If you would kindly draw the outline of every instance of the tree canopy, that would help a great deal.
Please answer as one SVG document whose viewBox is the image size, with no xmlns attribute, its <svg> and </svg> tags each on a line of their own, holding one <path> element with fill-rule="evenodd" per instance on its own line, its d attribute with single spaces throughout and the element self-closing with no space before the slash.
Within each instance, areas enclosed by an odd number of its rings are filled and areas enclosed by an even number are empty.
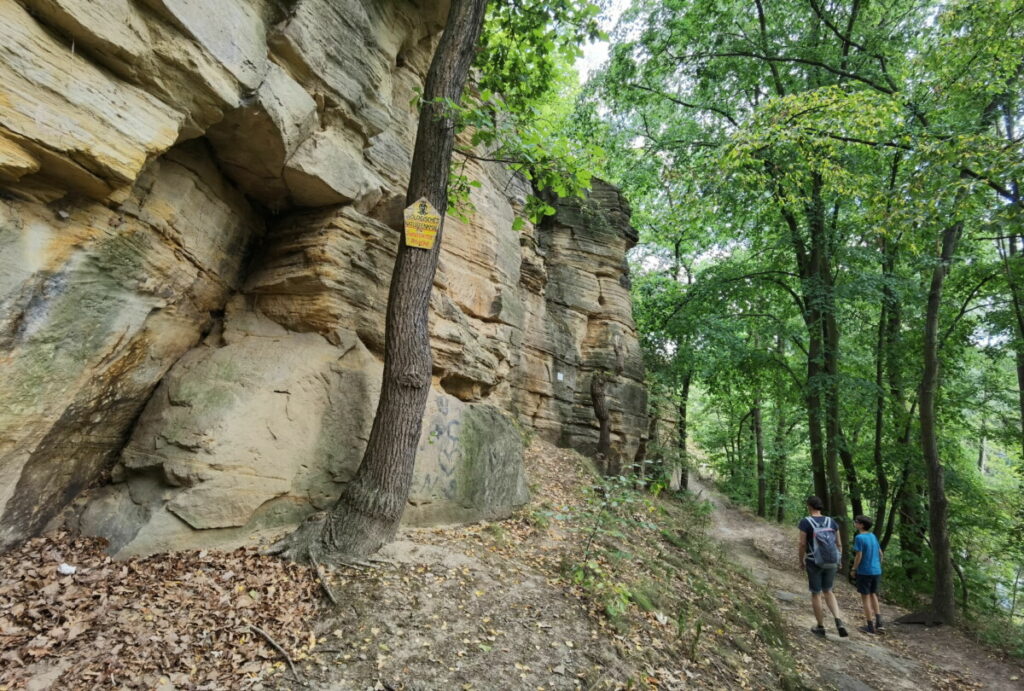
<svg viewBox="0 0 1024 691">
<path fill-rule="evenodd" d="M 1013 619 L 1020 576 L 1024 396 L 1024 321 L 1021 308 L 1021 94 L 1024 47 L 1024 4 L 1020 0 L 848 2 L 821 0 L 634 0 L 612 34 L 611 58 L 587 86 L 578 106 L 578 132 L 603 143 L 608 154 L 602 173 L 624 187 L 643 240 L 634 257 L 636 314 L 652 378 L 663 393 L 657 414 L 683 422 L 662 458 L 687 459 L 687 432 L 729 490 L 763 514 L 791 521 L 808 494 L 820 494 L 847 534 L 854 515 L 868 514 L 893 560 L 893 589 L 912 602 L 927 599 L 933 617 L 950 620 L 954 612 L 998 612 Z"/>
</svg>

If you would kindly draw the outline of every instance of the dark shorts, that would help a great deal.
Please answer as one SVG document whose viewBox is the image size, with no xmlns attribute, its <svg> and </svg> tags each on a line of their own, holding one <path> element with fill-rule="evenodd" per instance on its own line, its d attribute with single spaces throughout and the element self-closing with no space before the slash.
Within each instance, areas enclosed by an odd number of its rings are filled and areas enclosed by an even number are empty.
<svg viewBox="0 0 1024 691">
<path fill-rule="evenodd" d="M 880 575 L 865 575 L 857 574 L 856 579 L 856 588 L 859 593 L 863 595 L 876 594 L 878 591 L 880 580 Z"/>
<path fill-rule="evenodd" d="M 810 592 L 815 594 L 823 592 L 828 592 L 832 590 L 834 584 L 835 576 L 838 570 L 836 566 L 823 568 L 816 565 L 813 561 L 805 560 L 806 570 Z"/>
</svg>

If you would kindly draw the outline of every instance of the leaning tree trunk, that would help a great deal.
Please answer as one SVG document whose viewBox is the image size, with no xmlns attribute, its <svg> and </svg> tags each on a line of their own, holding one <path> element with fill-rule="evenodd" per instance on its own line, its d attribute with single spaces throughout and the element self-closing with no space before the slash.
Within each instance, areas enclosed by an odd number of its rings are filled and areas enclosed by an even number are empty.
<svg viewBox="0 0 1024 691">
<path fill-rule="evenodd" d="M 426 77 L 406 200 L 407 206 L 424 197 L 440 212 L 441 220 L 432 250 L 407 247 L 403 236 L 400 241 L 391 281 L 386 315 L 384 368 L 381 392 L 368 443 L 359 468 L 330 512 L 308 521 L 276 547 L 278 551 L 293 559 L 332 562 L 358 559 L 372 554 L 393 538 L 405 508 L 411 486 L 415 458 L 432 372 L 432 356 L 429 345 L 428 312 L 431 290 L 440 251 L 455 130 L 454 115 L 446 102 L 459 103 L 481 32 L 488 0 L 452 0 L 445 28 Z"/>
<path fill-rule="evenodd" d="M 932 617 L 950 624 L 955 617 L 955 602 L 952 563 L 947 521 L 948 505 L 944 484 L 944 471 L 938 452 L 936 425 L 936 403 L 939 367 L 938 348 L 938 325 L 943 286 L 962 227 L 962 223 L 953 223 L 943 231 L 940 261 L 934 266 L 928 296 L 924 335 L 923 358 L 923 372 L 920 392 L 920 417 L 922 448 L 928 476 L 929 506 L 929 528 L 935 580 L 932 601 Z"/>
</svg>

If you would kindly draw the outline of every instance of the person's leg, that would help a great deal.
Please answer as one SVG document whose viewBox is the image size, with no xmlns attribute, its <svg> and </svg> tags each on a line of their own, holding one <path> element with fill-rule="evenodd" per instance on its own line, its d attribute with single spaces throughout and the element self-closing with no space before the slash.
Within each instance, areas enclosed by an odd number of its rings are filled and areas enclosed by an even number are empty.
<svg viewBox="0 0 1024 691">
<path fill-rule="evenodd" d="M 864 575 L 856 575 L 855 584 L 857 591 L 861 596 L 863 609 L 865 618 L 869 625 L 873 624 L 874 618 L 874 614 L 873 605 L 871 597 L 872 589 L 872 577 Z"/>
<path fill-rule="evenodd" d="M 873 623 L 874 616 L 872 608 L 871 597 L 869 594 L 861 594 L 862 604 L 865 619 L 869 624 Z"/>
<path fill-rule="evenodd" d="M 861 596 L 864 615 L 866 622 L 865 626 L 858 627 L 858 630 L 868 634 L 872 634 L 876 633 L 874 613 L 871 592 L 871 588 L 872 576 L 858 575 L 856 579 L 856 587 Z"/>
<path fill-rule="evenodd" d="M 876 591 L 870 595 L 873 610 L 875 627 L 879 630 L 882 629 L 882 620 L 880 612 L 880 602 Z"/>
<path fill-rule="evenodd" d="M 839 609 L 838 603 L 832 591 L 828 590 L 823 593 L 824 599 L 827 606 L 834 618 L 838 619 L 841 617 L 841 613 Z"/>
<path fill-rule="evenodd" d="M 806 561 L 805 568 L 808 579 L 808 584 L 811 595 L 811 602 L 817 625 L 811 631 L 816 634 L 823 637 L 825 634 L 825 630 L 823 626 L 823 614 L 821 598 L 821 586 L 822 570 L 812 563 Z"/>
<path fill-rule="evenodd" d="M 848 636 L 848 632 L 843 621 L 840 609 L 837 601 L 831 589 L 823 591 L 824 600 L 834 618 L 835 625 L 840 637 L 844 637 Z"/>
<path fill-rule="evenodd" d="M 848 633 L 842 620 L 841 612 L 837 601 L 834 595 L 833 590 L 834 581 L 837 569 L 822 569 L 822 589 L 825 602 L 834 618 L 835 624 L 840 637 L 847 637 Z"/>
</svg>

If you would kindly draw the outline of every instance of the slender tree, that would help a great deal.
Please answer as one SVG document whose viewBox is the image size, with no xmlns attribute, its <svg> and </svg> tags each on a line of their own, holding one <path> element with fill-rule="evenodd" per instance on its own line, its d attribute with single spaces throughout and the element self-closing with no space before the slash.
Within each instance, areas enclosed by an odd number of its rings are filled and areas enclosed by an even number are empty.
<svg viewBox="0 0 1024 691">
<path fill-rule="evenodd" d="M 365 453 L 357 471 L 330 512 L 308 521 L 276 547 L 292 559 L 333 562 L 363 558 L 377 551 L 395 535 L 407 502 L 432 370 L 427 318 L 431 290 L 442 242 L 444 215 L 448 205 L 449 172 L 455 140 L 455 115 L 448 104 L 459 102 L 474 58 L 489 0 L 452 0 L 444 32 L 428 69 L 406 197 L 407 206 L 424 197 L 441 213 L 441 223 L 432 250 L 411 247 L 400 241 L 390 287 L 386 316 L 384 373 L 380 398 Z"/>
</svg>

